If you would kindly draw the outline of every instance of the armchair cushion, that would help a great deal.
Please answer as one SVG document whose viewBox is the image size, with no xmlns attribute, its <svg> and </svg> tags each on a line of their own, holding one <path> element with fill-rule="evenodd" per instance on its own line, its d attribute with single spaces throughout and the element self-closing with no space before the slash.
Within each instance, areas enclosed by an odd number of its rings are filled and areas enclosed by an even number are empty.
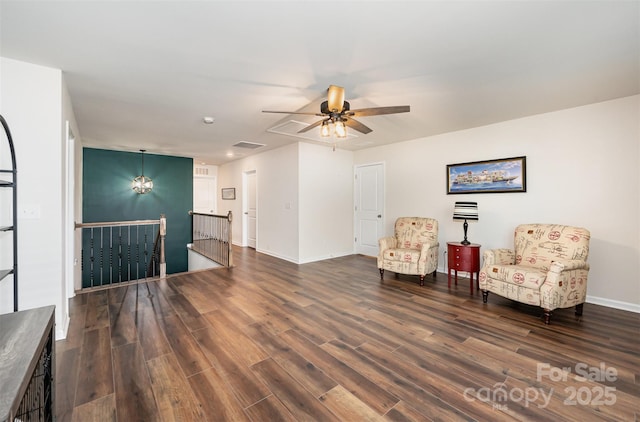
<svg viewBox="0 0 640 422">
<path fill-rule="evenodd" d="M 547 276 L 547 272 L 536 268 L 519 265 L 491 265 L 486 267 L 486 271 L 490 271 L 490 278 L 503 282 L 533 288 L 539 289 L 541 285 L 545 282 Z"/>
<path fill-rule="evenodd" d="M 549 270 L 552 262 L 559 260 L 573 260 L 577 259 L 586 262 L 588 256 L 590 235 L 588 231 L 577 227 L 543 224 L 525 224 L 515 228 L 515 242 L 516 263 L 545 270 Z"/>
<path fill-rule="evenodd" d="M 418 263 L 421 255 L 421 249 L 412 249 L 396 248 L 388 249 L 383 252 L 384 258 L 385 260 L 406 262 L 411 263 Z"/>
<path fill-rule="evenodd" d="M 423 244 L 434 244 L 438 243 L 438 224 L 436 220 L 429 218 L 409 217 L 397 218 L 394 231 L 397 242 L 397 246 L 401 248 L 414 249 L 420 249 Z"/>
</svg>

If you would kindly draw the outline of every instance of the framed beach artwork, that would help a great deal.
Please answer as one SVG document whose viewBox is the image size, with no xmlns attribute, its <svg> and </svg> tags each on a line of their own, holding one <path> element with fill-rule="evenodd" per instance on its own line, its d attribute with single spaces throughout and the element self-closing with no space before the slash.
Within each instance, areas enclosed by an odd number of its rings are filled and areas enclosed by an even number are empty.
<svg viewBox="0 0 640 422">
<path fill-rule="evenodd" d="M 516 157 L 481 161 L 453 164 L 446 165 L 447 175 L 447 194 L 492 193 L 521 192 L 526 192 L 526 156 Z"/>
</svg>

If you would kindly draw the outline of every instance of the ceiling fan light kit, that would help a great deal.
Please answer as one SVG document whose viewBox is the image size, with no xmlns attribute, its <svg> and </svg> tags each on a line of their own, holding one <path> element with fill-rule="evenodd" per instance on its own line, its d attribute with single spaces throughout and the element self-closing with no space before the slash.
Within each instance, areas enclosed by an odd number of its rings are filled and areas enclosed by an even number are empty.
<svg viewBox="0 0 640 422">
<path fill-rule="evenodd" d="M 339 139 L 343 139 L 347 137 L 347 126 L 363 134 L 368 134 L 373 130 L 352 117 L 360 117 L 380 115 L 401 113 L 410 111 L 410 106 L 399 106 L 377 107 L 367 108 L 355 110 L 351 110 L 349 102 L 345 101 L 344 88 L 334 85 L 330 85 L 328 89 L 327 100 L 322 102 L 320 106 L 320 113 L 277 111 L 262 110 L 266 113 L 276 113 L 306 115 L 310 115 L 323 117 L 323 119 L 309 125 L 297 132 L 303 133 L 320 126 L 320 136 L 324 138 L 330 137 L 332 133 Z"/>
<path fill-rule="evenodd" d="M 334 122 L 329 119 L 327 119 L 322 121 L 320 132 L 321 137 L 326 138 L 331 137 L 332 134 L 334 134 L 336 138 L 343 139 L 347 137 L 346 127 L 344 122 L 339 120 Z"/>
<path fill-rule="evenodd" d="M 330 130 L 329 123 L 327 120 L 323 120 L 325 121 L 322 121 L 321 130 L 321 136 L 324 137 L 329 137 L 331 133 Z"/>
<path fill-rule="evenodd" d="M 334 127 L 334 131 L 336 135 L 337 138 L 346 138 L 346 135 L 347 136 L 345 123 L 341 120 L 339 120 L 335 122 Z"/>
</svg>

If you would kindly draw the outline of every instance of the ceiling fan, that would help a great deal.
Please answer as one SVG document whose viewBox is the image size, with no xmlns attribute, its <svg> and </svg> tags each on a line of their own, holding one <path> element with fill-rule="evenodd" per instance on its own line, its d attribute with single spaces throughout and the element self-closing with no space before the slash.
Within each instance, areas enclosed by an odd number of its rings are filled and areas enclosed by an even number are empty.
<svg viewBox="0 0 640 422">
<path fill-rule="evenodd" d="M 321 125 L 321 136 L 326 137 L 330 136 L 332 126 L 337 138 L 347 138 L 346 129 L 345 125 L 363 134 L 368 134 L 373 130 L 352 117 L 361 117 L 409 112 L 411 106 L 397 106 L 375 107 L 351 110 L 349 102 L 345 101 L 344 87 L 330 85 L 328 89 L 327 100 L 322 102 L 320 108 L 320 113 L 302 112 L 278 111 L 262 110 L 266 113 L 276 113 L 320 116 L 324 118 L 298 131 L 298 133 L 303 133 Z"/>
</svg>

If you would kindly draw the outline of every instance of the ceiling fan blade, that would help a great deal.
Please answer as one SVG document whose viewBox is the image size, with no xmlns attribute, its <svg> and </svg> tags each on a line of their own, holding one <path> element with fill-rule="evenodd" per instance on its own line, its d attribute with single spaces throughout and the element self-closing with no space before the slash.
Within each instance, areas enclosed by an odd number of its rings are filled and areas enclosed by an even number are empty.
<svg viewBox="0 0 640 422">
<path fill-rule="evenodd" d="M 272 113 L 287 114 L 306 115 L 318 116 L 322 116 L 324 115 L 320 113 L 306 112 L 302 112 L 282 111 L 276 111 L 266 110 L 262 110 L 262 112 L 267 113 Z"/>
<path fill-rule="evenodd" d="M 329 111 L 341 112 L 343 109 L 344 100 L 345 96 L 344 89 L 343 87 L 336 86 L 331 84 L 328 89 L 328 96 L 327 94 L 328 102 L 328 107 Z"/>
<path fill-rule="evenodd" d="M 345 124 L 349 127 L 363 134 L 367 134 L 371 132 L 373 130 L 352 118 L 348 118 L 347 120 L 346 118 Z"/>
<path fill-rule="evenodd" d="M 304 133 L 316 127 L 320 126 L 323 122 L 325 120 L 320 120 L 298 131 L 297 133 Z"/>
<path fill-rule="evenodd" d="M 368 108 L 353 110 L 348 111 L 346 114 L 350 116 L 355 116 L 359 117 L 380 115 L 402 113 L 410 111 L 410 105 L 405 106 L 396 106 L 378 107 Z"/>
</svg>

